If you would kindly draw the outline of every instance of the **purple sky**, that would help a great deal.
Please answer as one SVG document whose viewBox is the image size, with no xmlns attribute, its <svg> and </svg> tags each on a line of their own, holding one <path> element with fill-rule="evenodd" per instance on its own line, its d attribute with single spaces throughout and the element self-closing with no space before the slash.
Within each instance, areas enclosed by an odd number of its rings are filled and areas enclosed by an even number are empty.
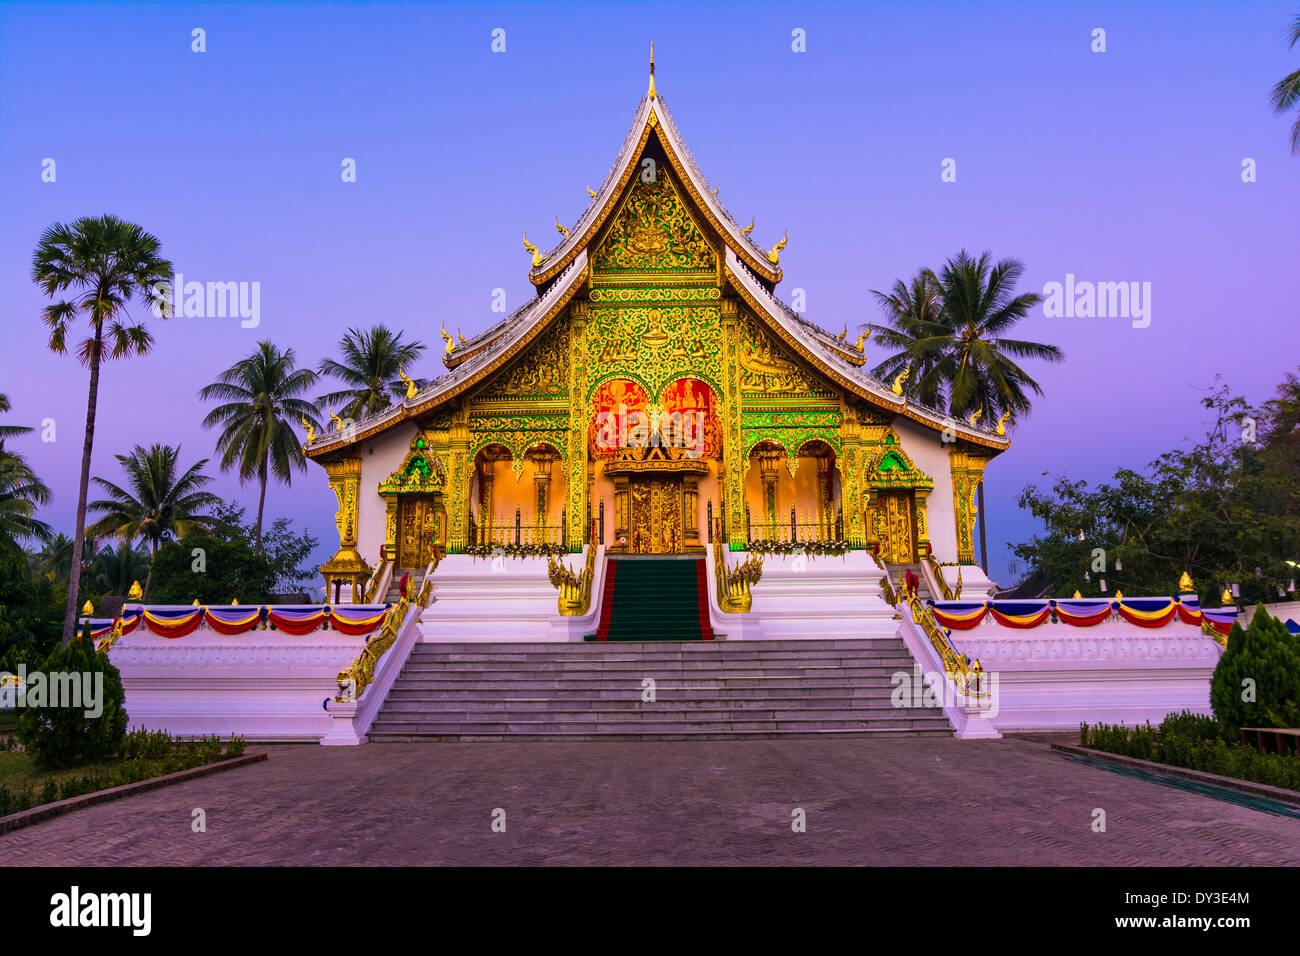
<svg viewBox="0 0 1300 956">
<path fill-rule="evenodd" d="M 1160 4 L 566 4 L 6 5 L 0 8 L 0 310 L 0 387 L 13 401 L 12 424 L 56 420 L 57 442 L 14 442 L 55 491 L 44 520 L 71 531 L 88 379 L 74 359 L 49 354 L 29 262 L 41 230 L 53 222 L 111 212 L 145 226 L 188 279 L 261 282 L 261 327 L 242 329 L 237 319 L 150 319 L 158 343 L 152 355 L 105 368 L 92 473 L 119 478 L 113 453 L 157 441 L 182 445 L 185 464 L 214 453 L 195 391 L 268 336 L 314 367 L 348 326 L 388 322 L 432 346 L 417 375 L 438 374 L 441 322 L 468 335 L 492 323 L 491 290 L 505 287 L 511 310 L 531 295 L 521 231 L 545 249 L 556 239 L 552 217 L 571 225 L 612 162 L 645 87 L 648 42 L 655 40 L 658 88 L 719 197 L 765 246 L 789 229 L 780 296 L 805 288 L 809 318 L 834 331 L 881 318 L 869 293 L 965 247 L 1026 262 L 1025 291 L 1066 279 L 1151 282 L 1152 324 L 1139 330 L 1126 319 L 1052 319 L 1036 313 L 1018 333 L 1062 347 L 1067 363 L 1031 368 L 1047 393 L 986 477 L 991 573 L 1006 579 L 1008 542 L 1028 538 L 1036 523 L 1014 505 L 1020 487 L 1062 473 L 1097 480 L 1201 432 L 1200 393 L 1216 374 L 1256 401 L 1300 363 L 1300 158 L 1288 155 L 1289 120 L 1271 115 L 1269 87 L 1300 63 L 1281 38 L 1296 3 Z M 335 502 L 319 469 L 268 492 L 268 516 L 289 515 L 330 544 Z M 223 475 L 213 489 L 255 509 L 256 492 Z M 357 183 L 340 182 L 342 158 L 357 159 Z M 190 52 L 193 28 L 206 29 L 207 53 Z M 957 183 L 940 182 L 940 163 L 956 159 Z M 491 53 L 491 30 L 506 30 L 506 53 Z M 792 29 L 806 30 L 807 53 L 791 52 Z M 1091 53 L 1093 28 L 1105 29 L 1107 53 Z M 1258 182 L 1242 183 L 1241 162 L 1256 160 Z M 56 160 L 57 182 L 41 182 L 44 158 Z"/>
</svg>

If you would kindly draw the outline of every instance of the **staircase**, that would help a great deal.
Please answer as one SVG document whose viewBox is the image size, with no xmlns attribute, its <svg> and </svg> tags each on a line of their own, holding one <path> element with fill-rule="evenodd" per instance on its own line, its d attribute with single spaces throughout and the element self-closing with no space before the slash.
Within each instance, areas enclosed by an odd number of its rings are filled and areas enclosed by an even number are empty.
<svg viewBox="0 0 1300 956">
<path fill-rule="evenodd" d="M 889 577 L 895 588 L 899 588 L 899 581 L 905 576 L 907 571 L 911 570 L 918 580 L 917 594 L 922 603 L 935 599 L 929 587 L 925 576 L 919 563 L 911 564 L 897 564 L 888 566 Z"/>
<path fill-rule="evenodd" d="M 410 577 L 407 593 L 412 602 L 420 592 L 425 574 L 425 569 L 398 569 L 394 568 L 390 585 L 383 600 L 386 603 L 396 605 L 400 598 L 400 581 L 403 575 L 409 573 Z"/>
<path fill-rule="evenodd" d="M 600 642 L 687 641 L 712 640 L 713 636 L 709 623 L 703 559 L 612 558 L 607 567 L 601 620 L 595 639 Z"/>
<path fill-rule="evenodd" d="M 716 739 L 805 737 L 950 736 L 952 731 L 940 708 L 895 708 L 891 702 L 891 675 L 901 670 L 913 675 L 913 661 L 898 637 L 863 640 L 841 640 L 578 643 L 417 643 L 367 736 L 371 741 Z M 643 701 L 645 678 L 654 679 L 655 702 Z"/>
</svg>

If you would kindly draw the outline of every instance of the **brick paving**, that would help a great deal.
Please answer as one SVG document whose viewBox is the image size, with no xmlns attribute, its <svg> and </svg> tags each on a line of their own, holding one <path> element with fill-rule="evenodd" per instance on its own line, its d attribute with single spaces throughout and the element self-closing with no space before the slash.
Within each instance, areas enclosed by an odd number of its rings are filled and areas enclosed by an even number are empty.
<svg viewBox="0 0 1300 956">
<path fill-rule="evenodd" d="M 1071 762 L 1034 740 L 973 741 L 933 738 L 903 740 L 374 744 L 358 748 L 272 747 L 269 761 L 90 808 L 0 837 L 0 861 L 5 865 L 322 865 L 539 864 L 1159 865 L 1300 864 L 1300 822 Z M 1107 833 L 1092 832 L 1092 810 L 1099 806 L 1107 812 Z M 206 810 L 207 833 L 191 833 L 191 811 Z M 792 809 L 806 811 L 807 833 L 791 832 Z M 491 832 L 492 811 L 506 810 L 506 833 Z"/>
</svg>

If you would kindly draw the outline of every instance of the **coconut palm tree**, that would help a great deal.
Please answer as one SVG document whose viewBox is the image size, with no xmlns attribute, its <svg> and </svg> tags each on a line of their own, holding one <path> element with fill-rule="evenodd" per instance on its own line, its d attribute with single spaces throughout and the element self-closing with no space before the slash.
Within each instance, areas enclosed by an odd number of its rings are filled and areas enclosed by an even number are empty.
<svg viewBox="0 0 1300 956">
<path fill-rule="evenodd" d="M 305 418 L 315 428 L 322 428 L 315 405 L 297 397 L 310 389 L 319 377 L 312 370 L 295 368 L 295 354 L 292 348 L 282 351 L 269 341 L 262 341 L 255 352 L 218 375 L 218 381 L 199 390 L 199 398 L 223 402 L 204 417 L 203 427 L 222 426 L 216 447 L 221 456 L 220 470 L 237 470 L 241 483 L 256 478 L 260 487 L 255 532 L 254 550 L 261 553 L 264 506 L 269 475 L 290 485 L 292 469 L 305 470 L 305 458 L 296 426 Z"/>
<path fill-rule="evenodd" d="M 128 542 L 120 542 L 116 548 L 109 542 L 95 553 L 87 569 L 87 581 L 92 593 L 107 595 L 126 595 L 133 583 L 148 576 L 150 560 L 150 555 L 146 549 Z"/>
<path fill-rule="evenodd" d="M 396 334 L 380 323 L 368 330 L 349 329 L 339 342 L 342 362 L 326 359 L 318 367 L 319 375 L 335 377 L 348 387 L 320 396 L 316 405 L 338 409 L 337 414 L 344 419 L 358 420 L 382 410 L 407 394 L 407 386 L 400 375 L 407 367 L 413 365 L 426 346 L 419 341 L 403 342 L 401 331 Z M 429 380 L 412 378 L 417 388 L 425 387 Z"/>
<path fill-rule="evenodd" d="M 21 456 L 0 448 L 0 551 L 15 552 L 21 550 L 20 541 L 27 539 L 49 541 L 53 532 L 49 525 L 33 517 L 36 507 L 50 501 L 50 491 L 32 471 Z"/>
<path fill-rule="evenodd" d="M 1019 260 L 1007 259 L 995 263 L 987 251 L 975 259 L 962 249 L 933 279 L 939 304 L 939 316 L 922 318 L 886 307 L 886 316 L 900 336 L 904 349 L 876 367 L 912 360 L 929 363 L 922 374 L 905 384 L 905 393 L 919 397 L 941 395 L 950 414 L 961 419 L 979 410 L 986 423 L 1006 416 L 1009 423 L 1023 417 L 1032 409 L 1030 394 L 1042 395 L 1041 386 L 1016 362 L 1030 357 L 1058 363 L 1065 358 L 1059 347 L 1003 336 L 1042 300 L 1037 293 L 1014 294 L 1014 288 L 1025 270 Z M 983 486 L 980 482 L 978 507 L 982 565 L 987 567 L 987 551 L 984 536 Z"/>
<path fill-rule="evenodd" d="M 1270 94 L 1270 102 L 1275 114 L 1280 115 L 1294 109 L 1300 108 L 1300 69 L 1284 77 L 1275 85 Z M 1295 19 L 1286 30 L 1286 37 L 1289 48 L 1294 48 L 1300 41 L 1300 14 Z M 1291 150 L 1293 154 L 1300 151 L 1300 112 L 1291 130 Z"/>
<path fill-rule="evenodd" d="M 896 280 L 889 293 L 872 290 L 887 319 L 889 325 L 864 328 L 873 332 L 875 344 L 885 348 L 898 350 L 873 368 L 873 375 L 891 383 L 905 370 L 908 376 L 907 394 L 913 395 L 925 404 L 937 407 L 943 402 L 945 383 L 935 370 L 940 355 L 937 344 L 948 331 L 942 321 L 942 304 L 938 279 L 930 269 L 920 269 L 910 281 Z"/>
<path fill-rule="evenodd" d="M 89 370 L 90 380 L 74 532 L 74 543 L 62 636 L 64 646 L 71 642 L 76 621 L 76 605 L 85 539 L 85 520 L 101 366 L 104 361 L 145 354 L 152 349 L 153 338 L 143 324 L 131 320 L 126 312 L 134 299 L 153 306 L 156 315 L 168 315 L 173 265 L 161 255 L 159 240 L 136 225 L 107 215 L 81 218 L 69 224 L 55 223 L 43 232 L 33 257 L 32 279 L 49 298 L 68 296 L 43 308 L 43 319 L 50 331 L 49 348 L 59 355 L 68 353 L 68 334 L 79 317 L 89 320 L 90 334 L 74 346 L 78 358 Z"/>
<path fill-rule="evenodd" d="M 214 517 L 200 511 L 222 503 L 217 496 L 201 489 L 213 479 L 201 472 L 208 459 L 202 459 L 178 476 L 179 447 L 156 444 L 147 449 L 137 444 L 128 455 L 115 455 L 125 472 L 130 491 L 97 476 L 94 481 L 109 497 L 88 503 L 89 510 L 102 516 L 86 533 L 98 537 L 116 537 L 126 544 L 141 538 L 150 545 L 150 563 L 143 595 L 148 598 L 153 563 L 159 543 L 166 538 L 181 537 L 192 530 L 210 530 L 217 522 Z"/>
<path fill-rule="evenodd" d="M 0 550 L 12 552 L 20 549 L 20 541 L 27 539 L 46 541 L 50 539 L 53 530 L 46 524 L 33 517 L 36 507 L 48 503 L 51 491 L 33 472 L 22 456 L 5 448 L 5 440 L 33 431 L 29 426 L 0 425 Z M 0 393 L 0 413 L 10 412 L 11 405 L 7 396 Z"/>
</svg>

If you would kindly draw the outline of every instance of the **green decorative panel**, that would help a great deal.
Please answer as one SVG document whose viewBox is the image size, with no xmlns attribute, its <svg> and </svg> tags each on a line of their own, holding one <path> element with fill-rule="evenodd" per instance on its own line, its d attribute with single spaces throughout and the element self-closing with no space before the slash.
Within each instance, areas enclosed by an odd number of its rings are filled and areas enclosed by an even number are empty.
<svg viewBox="0 0 1300 956">
<path fill-rule="evenodd" d="M 720 312 L 716 305 L 695 305 L 600 307 L 592 305 L 585 333 L 586 364 L 592 370 L 587 383 L 588 396 L 605 380 L 622 377 L 636 379 L 643 383 L 651 397 L 656 399 L 670 382 L 685 377 L 701 379 L 720 392 L 722 377 Z"/>
<path fill-rule="evenodd" d="M 653 181 L 647 182 L 640 177 L 607 232 L 591 261 L 596 271 L 635 272 L 692 271 L 717 270 L 717 256 L 697 224 L 691 217 L 674 184 L 668 168 L 662 163 L 655 167 Z"/>
</svg>

